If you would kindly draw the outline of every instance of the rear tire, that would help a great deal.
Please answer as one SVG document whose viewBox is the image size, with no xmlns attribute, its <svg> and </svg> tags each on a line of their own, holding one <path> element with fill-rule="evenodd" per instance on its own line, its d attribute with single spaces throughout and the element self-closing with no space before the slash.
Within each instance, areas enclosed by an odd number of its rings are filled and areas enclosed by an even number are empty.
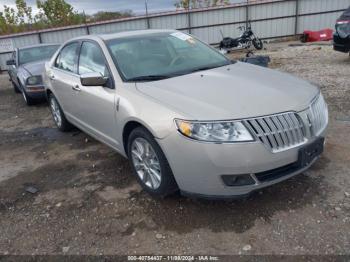
<svg viewBox="0 0 350 262">
<path fill-rule="evenodd" d="M 49 104 L 49 105 L 53 118 L 54 121 L 58 129 L 63 132 L 67 132 L 71 130 L 72 130 L 73 126 L 71 123 L 69 123 L 65 116 L 63 111 L 57 100 L 53 94 L 49 94 L 49 100 L 48 98 Z"/>
<path fill-rule="evenodd" d="M 252 41 L 254 46 L 257 50 L 262 50 L 263 48 L 263 43 L 261 39 L 257 38 L 254 38 L 256 39 L 252 39 L 254 40 Z"/>
<path fill-rule="evenodd" d="M 142 127 L 137 127 L 130 133 L 128 140 L 128 153 L 129 159 L 133 172 L 141 186 L 145 191 L 154 196 L 161 197 L 167 196 L 179 190 L 168 162 L 162 150 L 150 132 Z"/>
</svg>

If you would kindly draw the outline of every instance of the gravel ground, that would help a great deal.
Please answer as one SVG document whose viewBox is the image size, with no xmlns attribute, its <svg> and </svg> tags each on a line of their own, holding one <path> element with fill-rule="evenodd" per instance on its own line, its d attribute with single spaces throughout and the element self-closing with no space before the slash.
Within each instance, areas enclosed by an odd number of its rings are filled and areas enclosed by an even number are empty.
<svg viewBox="0 0 350 262">
<path fill-rule="evenodd" d="M 29 107 L 25 106 L 21 96 L 14 93 L 5 74 L 0 77 L 0 254 L 175 254 L 210 254 L 214 255 L 235 254 L 349 254 L 350 246 L 350 116 L 350 59 L 346 54 L 336 53 L 327 45 L 289 47 L 287 43 L 269 45 L 267 50 L 260 52 L 272 56 L 272 68 L 293 73 L 312 82 L 321 88 L 330 106 L 330 125 L 325 152 L 319 161 L 307 172 L 282 183 L 265 189 L 244 200 L 225 202 L 214 202 L 188 199 L 180 196 L 175 196 L 161 200 L 152 198 L 141 190 L 132 176 L 128 162 L 110 149 L 77 130 L 67 134 L 60 133 L 55 129 L 46 104 Z M 25 191 L 26 186 L 35 186 L 39 191 L 33 195 Z M 243 53 L 233 53 L 236 58 Z"/>
</svg>

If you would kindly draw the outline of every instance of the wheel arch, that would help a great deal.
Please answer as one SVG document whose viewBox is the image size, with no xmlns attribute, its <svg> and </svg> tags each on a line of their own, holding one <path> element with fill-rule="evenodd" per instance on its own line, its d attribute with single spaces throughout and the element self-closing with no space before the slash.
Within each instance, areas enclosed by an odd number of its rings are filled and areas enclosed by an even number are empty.
<svg viewBox="0 0 350 262">
<path fill-rule="evenodd" d="M 45 91 L 47 102 L 49 99 L 49 95 L 54 93 L 49 89 L 46 89 Z"/>
<path fill-rule="evenodd" d="M 128 156 L 128 147 L 127 149 L 128 143 L 128 139 L 130 135 L 133 130 L 139 127 L 141 127 L 145 129 L 152 134 L 152 136 L 156 137 L 154 133 L 148 126 L 141 121 L 136 119 L 132 119 L 128 121 L 124 125 L 122 134 L 123 148 L 126 156 Z"/>
</svg>

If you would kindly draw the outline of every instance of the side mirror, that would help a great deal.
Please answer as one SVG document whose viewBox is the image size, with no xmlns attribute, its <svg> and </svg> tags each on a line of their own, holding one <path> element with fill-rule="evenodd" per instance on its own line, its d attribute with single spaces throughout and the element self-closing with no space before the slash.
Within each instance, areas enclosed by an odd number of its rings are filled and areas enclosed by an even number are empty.
<svg viewBox="0 0 350 262">
<path fill-rule="evenodd" d="M 15 65 L 15 63 L 16 65 L 15 60 L 11 59 L 6 61 L 6 65 L 10 66 L 11 65 Z"/>
<path fill-rule="evenodd" d="M 105 78 L 101 73 L 96 72 L 92 72 L 90 73 L 86 73 L 80 76 L 81 84 L 84 86 L 102 86 L 106 84 L 108 79 L 109 78 Z"/>
</svg>

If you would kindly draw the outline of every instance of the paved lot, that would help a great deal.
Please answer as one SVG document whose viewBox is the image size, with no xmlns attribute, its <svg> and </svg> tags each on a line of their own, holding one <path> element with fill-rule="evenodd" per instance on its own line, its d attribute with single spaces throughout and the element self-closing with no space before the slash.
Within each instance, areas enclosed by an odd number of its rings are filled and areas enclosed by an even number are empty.
<svg viewBox="0 0 350 262">
<path fill-rule="evenodd" d="M 160 254 L 347 254 L 350 249 L 350 60 L 347 55 L 333 52 L 330 46 L 289 47 L 285 44 L 272 45 L 264 52 L 272 56 L 272 67 L 298 75 L 320 86 L 330 106 L 330 126 L 324 155 L 308 172 L 280 184 L 258 192 L 248 199 L 229 202 L 213 202 L 193 200 L 177 196 L 158 201 L 141 191 L 131 174 L 128 162 L 110 149 L 79 131 L 63 134 L 55 129 L 46 104 L 26 108 L 21 96 L 14 93 L 5 74 L 0 77 L 0 254 Z M 40 190 L 35 195 L 24 191 L 25 187 L 30 185 L 36 186 Z M 236 53 L 232 56 L 242 56 Z"/>
</svg>

